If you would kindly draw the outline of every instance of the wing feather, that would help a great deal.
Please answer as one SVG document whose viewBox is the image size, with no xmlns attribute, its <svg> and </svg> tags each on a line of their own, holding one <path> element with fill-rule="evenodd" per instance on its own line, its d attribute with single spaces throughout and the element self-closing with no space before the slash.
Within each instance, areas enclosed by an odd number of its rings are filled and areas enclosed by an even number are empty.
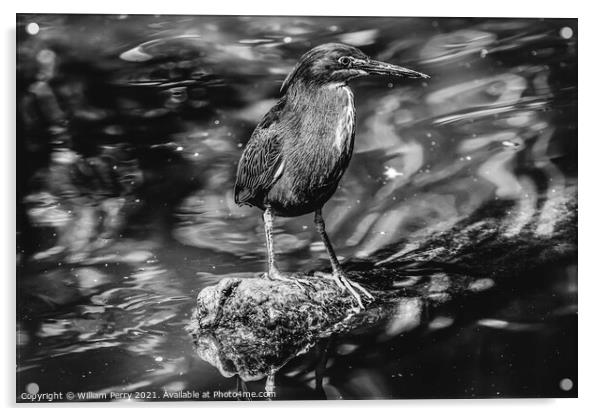
<svg viewBox="0 0 602 416">
<path fill-rule="evenodd" d="M 235 203 L 240 204 L 261 205 L 264 196 L 282 173 L 283 167 L 282 147 L 283 135 L 278 126 L 281 111 L 284 105 L 284 99 L 281 99 L 264 117 L 258 125 L 252 135 L 243 152 L 238 165 L 235 188 Z"/>
</svg>

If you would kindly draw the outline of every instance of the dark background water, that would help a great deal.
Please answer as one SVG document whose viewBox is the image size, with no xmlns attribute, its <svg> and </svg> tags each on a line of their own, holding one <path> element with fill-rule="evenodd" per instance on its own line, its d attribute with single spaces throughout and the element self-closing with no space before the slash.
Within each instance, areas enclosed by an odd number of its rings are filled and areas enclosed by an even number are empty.
<svg viewBox="0 0 602 416">
<path fill-rule="evenodd" d="M 197 292 L 228 274 L 264 270 L 263 233 L 259 210 L 237 207 L 233 201 L 233 180 L 240 152 L 260 118 L 276 101 L 281 82 L 303 52 L 317 44 L 334 41 L 352 44 L 376 58 L 431 74 L 428 82 L 376 78 L 353 81 L 358 116 L 355 155 L 337 193 L 325 207 L 325 220 L 339 256 L 367 257 L 385 245 L 406 237 L 410 245 L 434 230 L 445 230 L 492 199 L 516 200 L 516 211 L 507 225 L 511 234 L 547 207 L 539 205 L 537 196 L 559 194 L 577 181 L 577 21 L 568 19 L 367 18 L 67 15 L 19 15 L 17 19 L 17 173 L 18 253 L 17 392 L 38 391 L 167 391 L 263 390 L 263 382 L 245 383 L 223 375 L 196 356 L 186 328 Z M 524 278 L 541 282 L 537 290 L 517 287 L 503 304 L 478 304 L 434 318 L 426 330 L 384 340 L 372 332 L 344 335 L 332 341 L 327 358 L 313 350 L 289 363 L 276 377 L 278 398 L 316 398 L 314 368 L 325 366 L 323 390 L 327 398 L 501 397 L 575 396 L 577 391 L 576 356 L 577 265 L 547 268 Z M 284 270 L 303 270 L 327 266 L 327 258 L 309 216 L 277 220 L 276 248 Z"/>
</svg>

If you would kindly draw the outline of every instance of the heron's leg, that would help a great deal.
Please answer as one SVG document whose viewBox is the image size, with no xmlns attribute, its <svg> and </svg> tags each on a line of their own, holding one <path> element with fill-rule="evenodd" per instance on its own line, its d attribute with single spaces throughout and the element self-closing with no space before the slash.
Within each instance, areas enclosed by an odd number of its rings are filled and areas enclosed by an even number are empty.
<svg viewBox="0 0 602 416">
<path fill-rule="evenodd" d="M 315 222 L 316 228 L 319 233 L 328 253 L 332 267 L 333 273 L 333 277 L 338 286 L 347 291 L 355 298 L 362 309 L 364 308 L 363 304 L 361 300 L 361 296 L 355 289 L 359 290 L 361 292 L 369 299 L 374 299 L 374 297 L 364 288 L 359 284 L 347 279 L 337 258 L 336 254 L 327 234 L 325 229 L 325 225 L 320 208 L 315 211 Z"/>
<path fill-rule="evenodd" d="M 267 250 L 268 252 L 268 272 L 266 276 L 270 279 L 284 281 L 292 282 L 304 290 L 305 290 L 299 282 L 307 282 L 307 280 L 295 278 L 282 273 L 278 269 L 276 265 L 274 248 L 273 243 L 273 212 L 271 207 L 267 206 L 263 214 Z"/>
<path fill-rule="evenodd" d="M 264 225 L 265 231 L 266 243 L 268 254 L 268 277 L 275 277 L 276 275 L 280 275 L 275 263 L 275 257 L 273 245 L 273 217 L 272 208 L 268 206 L 265 210 L 263 214 Z"/>
</svg>

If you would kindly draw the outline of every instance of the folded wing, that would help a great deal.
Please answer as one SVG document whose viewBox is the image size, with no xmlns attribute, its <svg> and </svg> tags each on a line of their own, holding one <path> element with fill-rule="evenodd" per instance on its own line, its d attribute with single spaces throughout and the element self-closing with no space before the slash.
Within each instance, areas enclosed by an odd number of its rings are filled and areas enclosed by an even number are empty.
<svg viewBox="0 0 602 416">
<path fill-rule="evenodd" d="M 283 99 L 266 114 L 253 133 L 244 150 L 238 165 L 235 188 L 235 202 L 240 205 L 245 204 L 259 206 L 263 205 L 263 198 L 281 174 L 284 168 L 282 154 L 282 148 L 283 136 L 282 132 L 278 127 L 280 120 L 280 113 L 284 105 Z"/>
</svg>

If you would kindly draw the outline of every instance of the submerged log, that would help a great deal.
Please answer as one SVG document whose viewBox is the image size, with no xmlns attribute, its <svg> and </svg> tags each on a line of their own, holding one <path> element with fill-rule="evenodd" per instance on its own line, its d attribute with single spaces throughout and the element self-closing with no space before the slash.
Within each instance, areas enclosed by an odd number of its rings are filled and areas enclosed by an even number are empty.
<svg viewBox="0 0 602 416">
<path fill-rule="evenodd" d="M 421 242 L 400 241 L 373 254 L 370 259 L 351 259 L 344 264 L 344 269 L 351 279 L 360 283 L 375 295 L 376 300 L 368 305 L 367 310 L 357 313 L 353 298 L 339 289 L 331 280 L 313 276 L 311 272 L 296 275 L 307 280 L 304 285 L 269 280 L 250 274 L 240 274 L 223 278 L 219 284 L 203 289 L 198 296 L 196 310 L 189 328 L 199 357 L 217 367 L 226 378 L 238 374 L 245 381 L 261 379 L 274 373 L 292 358 L 306 351 L 319 340 L 334 334 L 372 325 L 385 324 L 385 336 L 394 336 L 418 327 L 427 313 L 444 305 L 456 304 L 460 307 L 464 298 L 484 293 L 501 293 L 502 288 L 517 288 L 525 283 L 517 279 L 540 267 L 574 260 L 577 252 L 576 189 L 567 188 L 551 198 L 540 197 L 537 214 L 525 219 L 512 201 L 496 200 L 490 202 L 448 230 L 431 234 Z"/>
</svg>

